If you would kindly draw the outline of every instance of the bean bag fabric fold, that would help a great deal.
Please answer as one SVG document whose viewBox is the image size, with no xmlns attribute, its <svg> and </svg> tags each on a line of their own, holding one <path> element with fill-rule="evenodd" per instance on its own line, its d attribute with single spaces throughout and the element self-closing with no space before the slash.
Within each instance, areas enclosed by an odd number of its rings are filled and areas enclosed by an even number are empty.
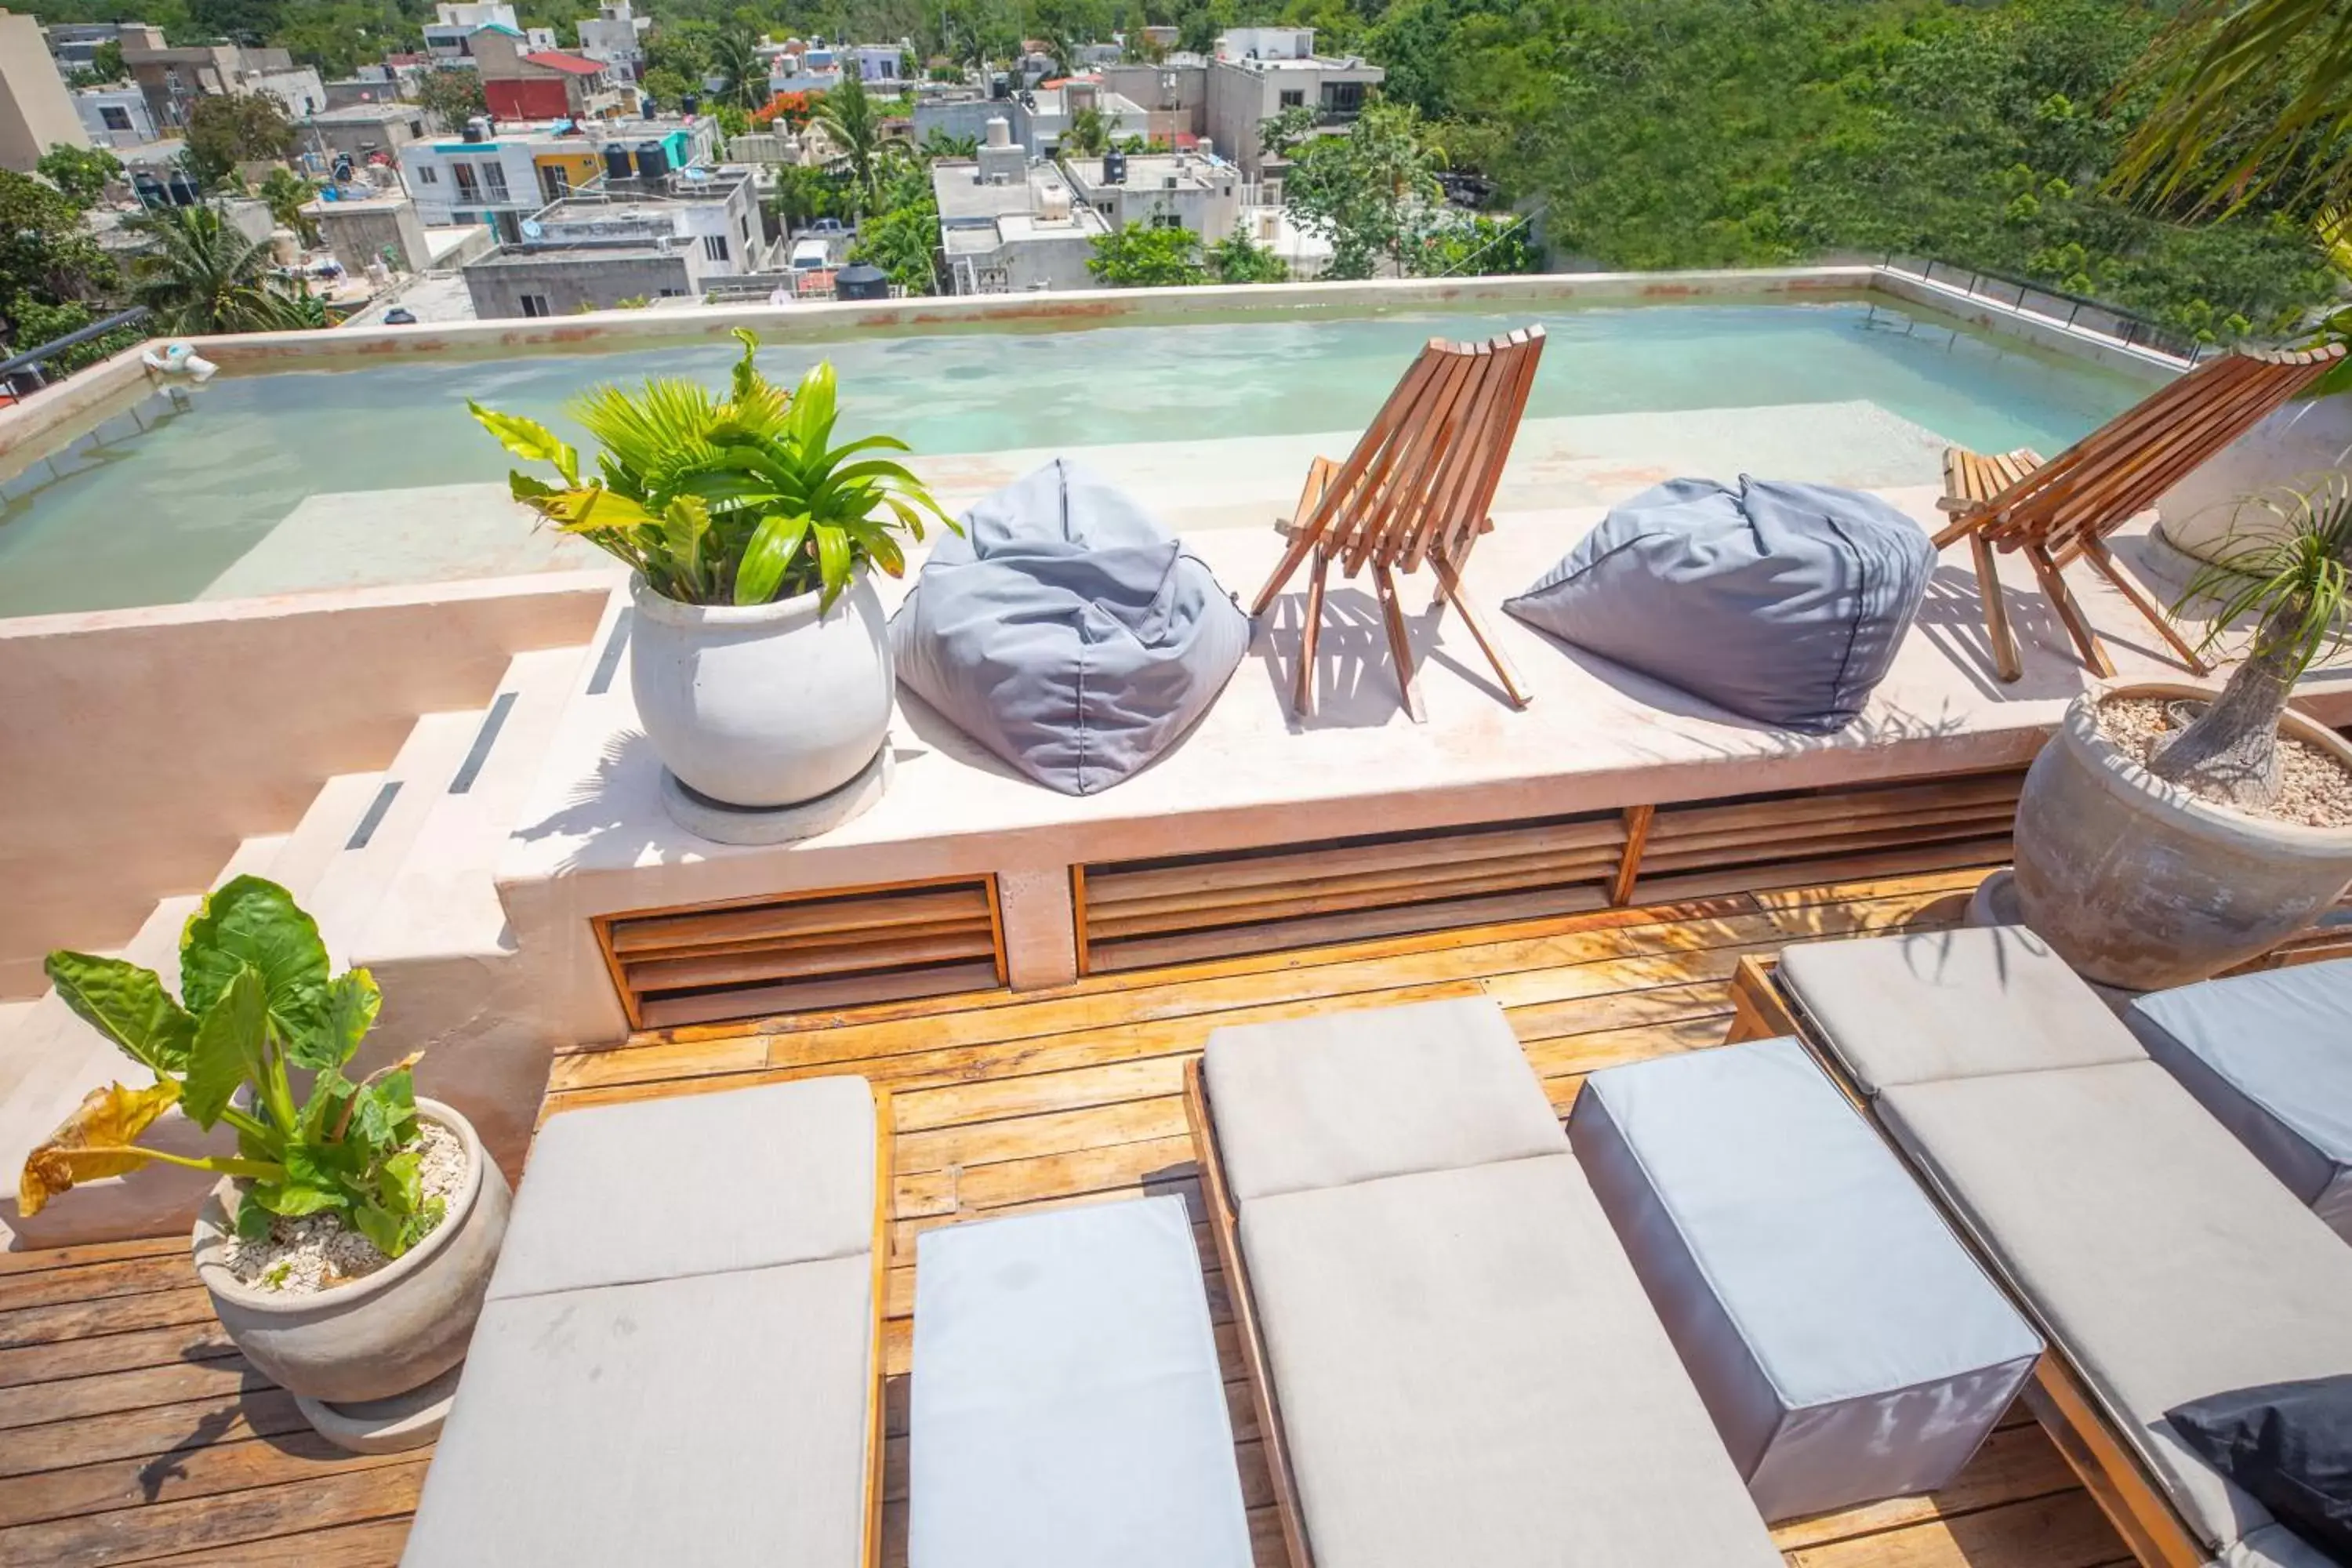
<svg viewBox="0 0 2352 1568">
<path fill-rule="evenodd" d="M 981 745 L 1034 780 L 1066 794 L 1090 795 L 1121 782 L 1160 756 L 1203 713 L 1245 654 L 1251 635 L 1248 620 L 1202 562 L 1187 552 L 1129 496 L 1078 465 L 1059 458 L 974 505 L 961 519 L 964 534 L 943 536 L 891 625 L 898 679 Z"/>
<path fill-rule="evenodd" d="M 1529 625 L 1756 721 L 1811 733 L 1831 734 L 1853 722 L 1892 663 L 1936 565 L 1936 552 L 1919 524 L 1874 495 L 1833 487 L 1756 479 L 1743 475 L 1735 488 L 1700 478 L 1671 479 L 1616 507 L 1551 572 L 1505 607 Z"/>
</svg>

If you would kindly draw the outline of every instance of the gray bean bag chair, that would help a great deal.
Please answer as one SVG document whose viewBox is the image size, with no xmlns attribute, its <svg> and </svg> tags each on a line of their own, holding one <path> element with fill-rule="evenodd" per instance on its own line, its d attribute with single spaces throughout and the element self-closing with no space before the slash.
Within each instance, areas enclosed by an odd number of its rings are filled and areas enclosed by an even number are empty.
<svg viewBox="0 0 2352 1568">
<path fill-rule="evenodd" d="M 1116 784 L 1160 756 L 1207 708 L 1244 656 L 1252 635 L 1248 620 L 1211 573 L 1129 498 L 1084 468 L 1058 459 L 974 505 L 961 520 L 965 532 L 943 536 L 891 624 L 897 678 L 986 749 L 1038 782 L 1067 794 L 1088 795 Z"/>
<path fill-rule="evenodd" d="M 1617 506 L 1553 570 L 1505 608 L 1538 628 L 1754 721 L 1811 733 L 1832 733 L 1853 721 L 1893 660 L 1937 563 L 1930 539 L 1918 524 L 1875 496 L 1834 487 L 1755 479 L 1743 475 L 1735 489 L 1701 478 L 1672 479 Z"/>
</svg>

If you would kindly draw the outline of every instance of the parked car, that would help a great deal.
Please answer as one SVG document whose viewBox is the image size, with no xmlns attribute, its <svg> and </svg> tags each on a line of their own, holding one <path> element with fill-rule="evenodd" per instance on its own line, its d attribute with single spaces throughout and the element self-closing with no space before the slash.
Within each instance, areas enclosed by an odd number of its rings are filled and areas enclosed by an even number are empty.
<svg viewBox="0 0 2352 1568">
<path fill-rule="evenodd" d="M 794 241 L 789 256 L 789 269 L 794 272 L 821 270 L 832 266 L 830 248 L 825 239 L 810 235 Z"/>
</svg>

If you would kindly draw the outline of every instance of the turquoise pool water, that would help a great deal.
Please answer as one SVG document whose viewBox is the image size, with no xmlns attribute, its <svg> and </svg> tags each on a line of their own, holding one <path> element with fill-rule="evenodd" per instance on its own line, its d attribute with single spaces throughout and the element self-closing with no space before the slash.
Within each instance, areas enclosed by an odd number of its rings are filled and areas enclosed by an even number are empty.
<svg viewBox="0 0 2352 1568">
<path fill-rule="evenodd" d="M 223 378 L 188 391 L 185 408 L 163 419 L 130 417 L 0 486 L 0 616 L 173 602 L 193 598 L 307 497 L 504 478 L 508 459 L 464 413 L 466 397 L 566 426 L 561 405 L 589 384 L 659 374 L 722 378 L 731 350 L 710 347 L 497 360 L 419 359 L 343 369 Z M 1428 336 L 1482 337 L 1527 322 L 1532 313 L 1484 311 L 856 338 L 764 349 L 766 373 L 787 384 L 821 355 L 832 358 L 842 379 L 845 430 L 892 429 L 922 454 L 1352 430 L 1366 421 Z M 2144 382 L 1922 318 L 1917 328 L 1884 304 L 1841 303 L 1561 309 L 1533 313 L 1550 335 L 1528 416 L 1686 410 L 1866 400 L 1951 439 L 1987 448 L 2063 447 L 2145 394 Z"/>
</svg>

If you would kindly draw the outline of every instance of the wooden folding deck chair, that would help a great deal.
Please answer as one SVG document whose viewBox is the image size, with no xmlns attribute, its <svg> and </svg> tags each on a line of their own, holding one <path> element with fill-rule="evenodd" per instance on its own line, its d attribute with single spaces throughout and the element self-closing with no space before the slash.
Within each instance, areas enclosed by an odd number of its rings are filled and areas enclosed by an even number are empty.
<svg viewBox="0 0 2352 1568">
<path fill-rule="evenodd" d="M 2206 674 L 2208 666 L 2114 561 L 2105 538 L 2323 374 L 2345 353 L 2342 344 L 2298 351 L 2233 351 L 2199 365 L 2050 460 L 2025 447 L 1991 458 L 1956 447 L 1944 453 L 1945 494 L 1938 505 L 1954 519 L 1934 540 L 1939 549 L 1965 536 L 1971 545 L 1996 674 L 2005 682 L 2020 679 L 2021 665 L 1997 575 L 1994 550 L 2022 552 L 2086 666 L 2099 676 L 2114 675 L 2112 661 L 2061 574 L 2076 557 L 2084 557 L 2132 605 L 2192 673 Z"/>
<path fill-rule="evenodd" d="M 1302 717 L 1314 711 L 1317 646 L 1329 568 L 1336 559 L 1349 579 L 1370 565 L 1406 709 L 1416 722 L 1425 718 L 1394 574 L 1429 564 L 1439 584 L 1440 600 L 1453 603 L 1515 708 L 1528 701 L 1519 679 L 1463 590 L 1459 572 L 1476 536 L 1494 526 L 1487 513 L 1532 385 L 1545 339 L 1538 324 L 1484 343 L 1457 344 L 1433 339 L 1423 348 L 1344 463 L 1315 459 L 1293 518 L 1281 527 L 1289 545 L 1251 608 L 1253 618 L 1262 616 L 1303 562 L 1313 561 L 1303 619 L 1296 705 Z"/>
</svg>

